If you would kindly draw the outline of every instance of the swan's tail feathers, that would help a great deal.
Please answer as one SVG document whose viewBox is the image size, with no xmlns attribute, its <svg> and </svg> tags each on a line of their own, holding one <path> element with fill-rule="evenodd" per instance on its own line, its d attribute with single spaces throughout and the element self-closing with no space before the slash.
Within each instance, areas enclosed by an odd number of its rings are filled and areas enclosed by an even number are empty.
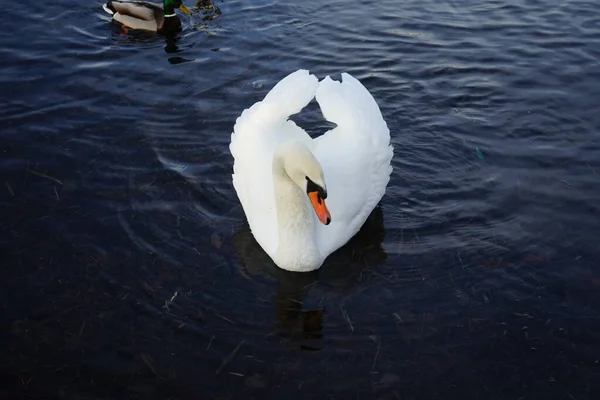
<svg viewBox="0 0 600 400">
<path fill-rule="evenodd" d="M 274 117 L 282 117 L 286 119 L 291 115 L 299 113 L 314 98 L 318 85 L 318 79 L 307 70 L 299 70 L 290 74 L 277 83 L 266 96 L 263 101 Z"/>
<path fill-rule="evenodd" d="M 102 5 L 103 9 L 110 15 L 113 15 L 117 12 L 112 4 L 112 1 L 108 1 L 108 2 Z"/>
<path fill-rule="evenodd" d="M 323 115 L 327 120 L 336 124 L 341 127 L 343 131 L 364 131 L 366 130 L 387 131 L 387 137 L 389 142 L 389 131 L 380 111 L 379 107 L 373 97 L 365 87 L 357 79 L 346 73 L 342 73 L 342 82 L 332 80 L 329 75 L 321 81 L 316 93 L 316 98 L 320 106 Z"/>
</svg>

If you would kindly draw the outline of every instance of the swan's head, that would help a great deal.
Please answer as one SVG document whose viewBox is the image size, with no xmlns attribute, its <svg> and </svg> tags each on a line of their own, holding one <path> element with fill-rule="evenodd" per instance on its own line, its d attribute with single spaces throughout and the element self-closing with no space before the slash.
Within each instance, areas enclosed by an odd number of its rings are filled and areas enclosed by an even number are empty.
<svg viewBox="0 0 600 400">
<path fill-rule="evenodd" d="M 323 175 L 323 171 L 320 164 L 309 149 L 299 142 L 289 142 L 280 146 L 277 152 L 277 158 L 282 162 L 284 170 L 292 181 L 307 193 L 307 195 L 319 219 L 323 224 L 328 225 L 331 221 L 331 216 L 327 208 L 325 201 L 327 197 L 327 190 Z"/>
</svg>

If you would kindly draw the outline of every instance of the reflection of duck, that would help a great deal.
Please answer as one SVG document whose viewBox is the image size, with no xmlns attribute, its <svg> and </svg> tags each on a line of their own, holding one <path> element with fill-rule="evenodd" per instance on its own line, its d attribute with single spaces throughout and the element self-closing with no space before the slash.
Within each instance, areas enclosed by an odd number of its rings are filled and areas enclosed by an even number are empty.
<svg viewBox="0 0 600 400">
<path fill-rule="evenodd" d="M 382 244 L 385 234 L 383 222 L 383 212 L 378 206 L 367 219 L 359 232 L 345 245 L 335 252 L 327 259 L 324 268 L 306 273 L 291 272 L 278 268 L 255 240 L 248 225 L 244 224 L 234 233 L 233 242 L 246 267 L 242 272 L 252 280 L 261 279 L 275 280 L 277 284 L 275 299 L 275 310 L 277 322 L 277 335 L 285 338 L 294 346 L 298 346 L 305 350 L 320 350 L 319 339 L 323 338 L 323 318 L 326 310 L 322 307 L 307 310 L 303 303 L 311 288 L 318 284 L 329 288 L 334 291 L 345 291 L 356 286 L 373 266 L 385 260 L 386 255 L 382 248 Z"/>
<path fill-rule="evenodd" d="M 164 0 L 162 8 L 160 5 L 143 1 L 112 1 L 112 0 L 103 5 L 104 10 L 111 15 L 113 20 L 121 23 L 124 27 L 157 32 L 162 33 L 175 32 L 181 30 L 181 22 L 175 12 L 176 8 L 189 15 L 191 13 L 180 0 Z"/>
<path fill-rule="evenodd" d="M 310 271 L 319 268 L 327 256 L 343 245 L 356 234 L 384 194 L 392 170 L 391 161 L 393 155 L 389 131 L 376 102 L 364 86 L 348 74 L 342 74 L 342 83 L 327 78 L 320 82 L 304 69 L 288 75 L 272 89 L 264 99 L 243 112 L 236 122 L 230 148 L 234 161 L 233 183 L 255 238 L 260 245 L 279 267 L 292 271 Z M 335 128 L 314 140 L 287 117 L 297 113 L 309 103 L 315 95 L 325 118 L 337 124 Z"/>
</svg>

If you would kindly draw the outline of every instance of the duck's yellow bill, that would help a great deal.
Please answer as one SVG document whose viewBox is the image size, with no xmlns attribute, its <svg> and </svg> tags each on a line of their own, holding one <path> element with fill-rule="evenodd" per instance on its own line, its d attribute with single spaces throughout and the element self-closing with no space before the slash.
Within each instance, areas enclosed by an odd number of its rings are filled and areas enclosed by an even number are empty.
<svg viewBox="0 0 600 400">
<path fill-rule="evenodd" d="M 179 7 L 179 10 L 188 15 L 191 15 L 191 11 L 182 3 Z"/>
</svg>

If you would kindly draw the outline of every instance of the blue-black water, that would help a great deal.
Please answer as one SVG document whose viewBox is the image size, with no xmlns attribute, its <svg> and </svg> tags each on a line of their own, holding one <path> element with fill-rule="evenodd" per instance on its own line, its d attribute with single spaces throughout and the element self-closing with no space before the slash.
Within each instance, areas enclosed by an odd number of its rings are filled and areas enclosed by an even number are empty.
<svg viewBox="0 0 600 400">
<path fill-rule="evenodd" d="M 107 21 L 98 1 L 27 0 L 3 9 L 0 54 L 0 181 L 2 275 L 0 281 L 0 395 L 7 399 L 232 399 L 248 398 L 507 399 L 597 399 L 600 392 L 600 249 L 600 3 L 591 0 L 319 1 L 216 1 L 214 9 L 197 9 L 191 18 L 182 15 L 183 31 L 172 38 L 124 31 Z M 277 269 L 251 237 L 230 179 L 232 163 L 228 145 L 235 118 L 286 75 L 302 67 L 321 77 L 348 72 L 360 79 L 375 97 L 390 128 L 395 149 L 394 170 L 387 193 L 359 235 L 315 273 L 295 274 Z M 295 119 L 313 135 L 328 128 L 314 103 Z"/>
</svg>

